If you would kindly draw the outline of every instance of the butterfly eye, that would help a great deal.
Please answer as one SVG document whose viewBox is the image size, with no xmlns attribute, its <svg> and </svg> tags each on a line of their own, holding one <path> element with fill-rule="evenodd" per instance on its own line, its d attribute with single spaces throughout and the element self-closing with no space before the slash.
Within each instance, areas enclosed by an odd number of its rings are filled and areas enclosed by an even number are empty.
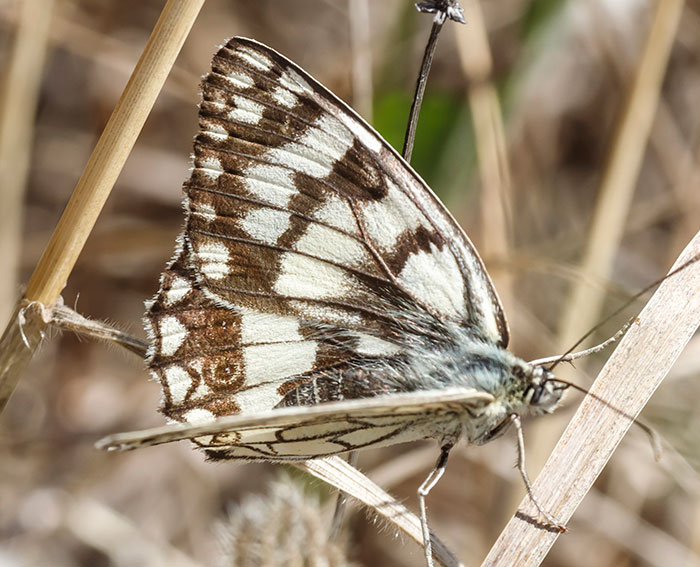
<svg viewBox="0 0 700 567">
<path fill-rule="evenodd" d="M 530 404 L 534 405 L 538 405 L 542 397 L 542 396 L 545 391 L 545 387 L 546 383 L 544 384 L 540 384 L 532 388 L 533 392 L 530 398 Z"/>
<path fill-rule="evenodd" d="M 548 379 L 540 383 L 531 384 L 525 398 L 530 406 L 539 410 L 537 413 L 542 412 L 548 413 L 555 409 L 558 404 L 565 389 L 559 383 L 552 379 Z"/>
</svg>

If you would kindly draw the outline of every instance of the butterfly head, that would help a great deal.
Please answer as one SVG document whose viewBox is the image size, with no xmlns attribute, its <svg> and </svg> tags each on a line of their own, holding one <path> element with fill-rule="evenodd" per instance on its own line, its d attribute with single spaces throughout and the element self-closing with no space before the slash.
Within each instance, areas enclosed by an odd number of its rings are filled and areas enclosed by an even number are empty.
<svg viewBox="0 0 700 567">
<path fill-rule="evenodd" d="M 468 425 L 468 436 L 471 443 L 481 445 L 499 437 L 507 431 L 512 422 L 511 416 L 541 415 L 553 412 L 557 407 L 568 384 L 557 381 L 550 369 L 539 366 L 534 366 L 513 357 L 514 364 L 507 369 L 506 379 L 501 382 L 501 388 L 492 391 L 495 398 L 494 402 L 485 407 L 477 419 Z"/>
<path fill-rule="evenodd" d="M 531 380 L 524 393 L 523 400 L 527 406 L 528 410 L 531 415 L 540 415 L 552 412 L 557 407 L 562 396 L 568 385 L 557 381 L 552 372 L 548 369 L 541 366 L 535 366 L 532 371 Z"/>
</svg>

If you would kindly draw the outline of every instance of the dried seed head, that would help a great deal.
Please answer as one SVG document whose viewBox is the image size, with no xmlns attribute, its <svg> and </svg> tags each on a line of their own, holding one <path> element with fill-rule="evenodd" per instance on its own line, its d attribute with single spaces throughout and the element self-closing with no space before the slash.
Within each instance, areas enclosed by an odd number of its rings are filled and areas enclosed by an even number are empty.
<svg viewBox="0 0 700 567">
<path fill-rule="evenodd" d="M 272 484 L 267 495 L 248 496 L 229 514 L 229 518 L 218 526 L 222 549 L 219 565 L 223 567 L 256 567 L 264 565 L 300 565 L 336 567 L 352 567 L 346 557 L 346 552 L 343 538 L 330 541 L 330 516 L 321 504 L 318 496 L 306 494 L 300 484 L 287 477 L 283 477 Z"/>
</svg>

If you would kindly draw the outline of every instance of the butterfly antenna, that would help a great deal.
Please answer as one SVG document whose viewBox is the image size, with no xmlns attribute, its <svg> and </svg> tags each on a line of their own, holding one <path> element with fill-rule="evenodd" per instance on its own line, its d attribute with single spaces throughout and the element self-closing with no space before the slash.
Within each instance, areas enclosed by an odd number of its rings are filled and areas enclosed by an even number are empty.
<svg viewBox="0 0 700 567">
<path fill-rule="evenodd" d="M 614 311 L 587 332 L 570 348 L 565 353 L 558 357 L 549 368 L 550 371 L 563 362 L 584 356 L 601 350 L 619 338 L 629 327 L 637 318 L 631 319 L 615 336 L 601 344 L 586 351 L 582 351 L 574 354 L 574 350 L 582 343 L 605 324 L 617 316 L 638 299 L 660 284 L 668 278 L 680 272 L 696 262 L 700 259 L 700 255 L 697 255 L 692 258 L 664 276 L 653 282 L 631 297 L 620 307 Z M 546 364 L 542 360 L 532 361 L 538 365 Z"/>
<path fill-rule="evenodd" d="M 626 412 L 598 396 L 592 393 L 587 389 L 572 382 L 557 378 L 546 379 L 547 382 L 552 382 L 556 384 L 563 384 L 565 388 L 571 388 L 592 397 L 614 411 L 631 420 L 633 424 L 641 428 L 647 434 L 652 449 L 655 461 L 660 462 L 663 453 L 661 439 L 658 433 L 649 425 L 643 421 L 635 418 Z"/>
<path fill-rule="evenodd" d="M 563 384 L 565 389 L 571 388 L 581 392 L 588 395 L 590 393 L 587 389 L 569 381 L 557 378 L 549 378 L 544 381 L 547 382 L 551 382 L 557 384 Z"/>
</svg>

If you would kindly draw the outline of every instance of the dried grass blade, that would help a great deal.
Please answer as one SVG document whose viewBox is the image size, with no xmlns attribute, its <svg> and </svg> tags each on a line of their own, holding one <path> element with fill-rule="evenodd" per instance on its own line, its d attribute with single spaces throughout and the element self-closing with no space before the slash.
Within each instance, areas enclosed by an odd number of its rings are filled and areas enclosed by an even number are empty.
<svg viewBox="0 0 700 567">
<path fill-rule="evenodd" d="M 422 537 L 420 519 L 359 471 L 337 456 L 323 459 L 316 459 L 296 464 L 295 465 L 359 501 L 422 546 Z M 434 557 L 444 567 L 457 567 L 463 565 L 434 534 L 431 538 Z"/>
<path fill-rule="evenodd" d="M 639 322 L 631 328 L 604 367 L 565 431 L 532 489 L 542 505 L 560 521 L 567 522 L 590 489 L 632 423 L 666 375 L 700 324 L 700 263 L 696 263 L 663 282 L 639 316 Z M 530 567 L 539 565 L 560 534 L 543 528 L 534 520 L 536 513 L 531 503 L 526 499 L 521 503 L 520 512 L 511 519 L 484 561 L 482 566 L 511 565 Z M 677 259 L 674 269 L 700 254 L 700 232 Z"/>
</svg>

